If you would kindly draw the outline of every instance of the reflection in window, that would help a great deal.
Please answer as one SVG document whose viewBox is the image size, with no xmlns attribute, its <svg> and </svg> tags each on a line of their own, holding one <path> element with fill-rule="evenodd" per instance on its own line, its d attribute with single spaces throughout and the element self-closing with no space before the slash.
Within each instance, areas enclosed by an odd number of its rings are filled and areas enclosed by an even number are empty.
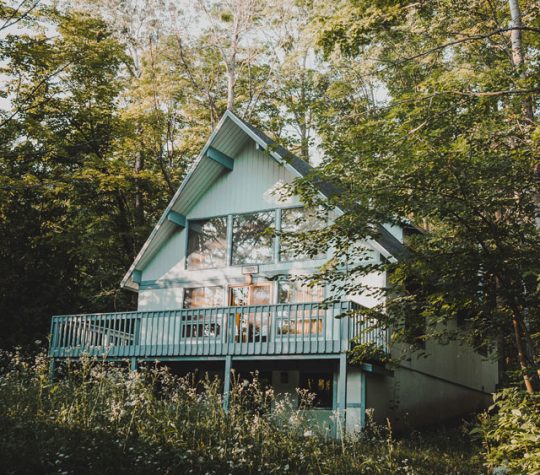
<svg viewBox="0 0 540 475">
<path fill-rule="evenodd" d="M 315 396 L 313 403 L 315 407 L 324 408 L 332 408 L 332 377 L 331 373 L 324 373 L 301 373 L 300 375 L 299 388 L 307 391 Z"/>
<path fill-rule="evenodd" d="M 274 219 L 275 215 L 274 211 L 269 211 L 249 214 L 237 215 L 233 216 L 233 238 L 232 261 L 233 265 L 255 264 L 273 262 L 273 233 Z"/>
<path fill-rule="evenodd" d="M 309 287 L 302 282 L 295 281 L 297 282 L 279 282 L 278 303 L 300 303 L 321 302 L 324 298 L 324 287 L 318 286 Z"/>
<path fill-rule="evenodd" d="M 188 343 L 192 342 L 196 343 L 199 338 L 216 338 L 221 335 L 222 319 L 222 315 L 186 315 L 182 317 L 182 338 L 189 339 Z"/>
<path fill-rule="evenodd" d="M 321 228 L 324 224 L 324 222 L 313 209 L 298 208 L 282 209 L 281 228 L 282 232 L 280 250 L 280 261 L 287 261 L 314 259 L 324 258 L 324 253 L 321 249 L 317 249 L 314 244 L 303 238 L 302 234 L 311 231 Z"/>
<path fill-rule="evenodd" d="M 277 325 L 277 332 L 281 335 L 298 335 L 307 337 L 311 335 L 322 335 L 324 327 L 325 310 L 317 308 L 317 306 L 305 306 L 299 305 L 290 307 L 278 312 Z M 309 287 L 301 282 L 279 282 L 278 302 L 283 303 L 296 304 L 321 302 L 324 298 L 324 288 L 320 286 Z"/>
<path fill-rule="evenodd" d="M 188 248 L 187 269 L 204 269 L 225 267 L 226 263 L 227 237 L 227 217 L 215 217 L 207 220 L 199 220 L 189 221 L 188 242 Z"/>
<path fill-rule="evenodd" d="M 221 286 L 215 286 L 211 287 L 189 288 L 184 290 L 184 308 L 200 308 L 219 307 L 223 306 L 224 298 L 224 288 Z"/>
</svg>

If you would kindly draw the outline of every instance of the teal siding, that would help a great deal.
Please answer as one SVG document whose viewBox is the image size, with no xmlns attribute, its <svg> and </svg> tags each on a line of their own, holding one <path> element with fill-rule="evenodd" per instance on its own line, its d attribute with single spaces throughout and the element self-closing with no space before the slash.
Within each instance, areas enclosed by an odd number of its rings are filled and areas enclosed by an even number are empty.
<svg viewBox="0 0 540 475">
<path fill-rule="evenodd" d="M 276 196 L 272 196 L 271 191 L 280 183 L 288 183 L 294 180 L 294 176 L 281 165 L 271 158 L 263 150 L 257 150 L 254 143 L 250 142 L 235 158 L 234 171 L 221 175 L 199 200 L 188 213 L 188 219 L 194 219 L 227 214 L 257 211 L 271 208 L 291 206 L 301 204 L 297 197 L 285 203 L 280 203 Z"/>
<path fill-rule="evenodd" d="M 234 170 L 221 175 L 207 188 L 196 193 L 198 197 L 186 210 L 185 214 L 187 221 L 215 216 L 251 212 L 302 205 L 297 196 L 282 200 L 271 192 L 283 184 L 292 182 L 295 178 L 291 171 L 274 160 L 264 151 L 257 148 L 254 142 L 248 141 L 234 158 Z M 162 243 L 155 254 L 146 264 L 142 270 L 141 285 L 139 292 L 139 310 L 170 310 L 182 308 L 182 288 L 212 285 L 231 285 L 246 282 L 240 267 L 229 267 L 211 270 L 185 270 L 185 256 L 187 245 L 187 230 L 176 227 Z M 312 273 L 324 260 L 313 261 L 273 263 L 259 266 L 260 272 L 267 275 Z M 364 280 L 366 285 L 381 285 L 384 281 L 375 274 Z M 364 296 L 353 300 L 370 307 L 377 303 L 374 299 Z"/>
<path fill-rule="evenodd" d="M 142 281 L 157 280 L 168 274 L 183 261 L 184 254 L 186 230 L 178 230 L 172 234 L 168 240 L 163 243 L 153 258 L 142 271 Z"/>
</svg>

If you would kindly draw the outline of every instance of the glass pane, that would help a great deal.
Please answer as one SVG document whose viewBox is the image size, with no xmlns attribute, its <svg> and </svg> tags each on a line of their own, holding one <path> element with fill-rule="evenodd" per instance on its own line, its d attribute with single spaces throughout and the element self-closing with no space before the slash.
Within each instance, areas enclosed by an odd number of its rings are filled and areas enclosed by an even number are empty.
<svg viewBox="0 0 540 475">
<path fill-rule="evenodd" d="M 219 307 L 223 306 L 224 294 L 224 288 L 220 286 L 213 287 L 187 288 L 184 292 L 184 308 L 200 308 Z"/>
<path fill-rule="evenodd" d="M 280 261 L 287 261 L 315 259 L 324 258 L 324 253 L 322 249 L 314 249 L 312 253 L 305 252 L 306 242 L 304 243 L 301 238 L 302 233 L 313 231 L 324 225 L 324 220 L 321 219 L 314 210 L 302 208 L 282 209 L 281 228 L 282 234 L 281 238 L 280 255 Z"/>
<path fill-rule="evenodd" d="M 252 294 L 251 297 L 251 305 L 266 305 L 270 304 L 271 298 L 271 285 L 254 285 L 251 289 Z"/>
<path fill-rule="evenodd" d="M 321 302 L 324 298 L 324 287 L 320 286 L 309 287 L 301 282 L 280 282 L 279 284 L 278 303 L 300 303 Z"/>
<path fill-rule="evenodd" d="M 230 306 L 247 306 L 248 304 L 249 290 L 249 286 L 243 286 L 241 287 L 234 287 L 230 288 Z"/>
<path fill-rule="evenodd" d="M 188 244 L 188 252 L 187 265 L 188 269 L 197 269 L 220 268 L 226 266 L 227 234 L 227 217 L 216 217 L 206 220 L 189 221 Z"/>
<path fill-rule="evenodd" d="M 218 321 L 209 321 L 208 323 L 209 316 L 199 315 L 191 315 L 182 317 L 182 338 L 198 338 L 202 337 L 211 338 L 218 337 L 221 333 L 221 319 L 213 319 Z"/>
<path fill-rule="evenodd" d="M 322 334 L 323 328 L 323 316 L 317 318 L 317 309 L 310 312 L 305 311 L 303 315 L 300 311 L 297 318 L 290 318 L 286 315 L 282 314 L 277 323 L 277 331 L 279 335 L 318 335 Z M 315 318 L 311 318 L 313 313 L 315 314 Z"/>
<path fill-rule="evenodd" d="M 313 402 L 315 407 L 324 408 L 332 408 L 332 398 L 333 393 L 332 384 L 333 379 L 331 374 L 322 372 L 318 373 L 301 373 L 299 384 L 300 389 L 303 389 L 314 395 L 314 400 Z"/>
<path fill-rule="evenodd" d="M 233 221 L 233 239 L 232 262 L 235 265 L 266 263 L 273 261 L 273 234 L 274 220 L 275 214 L 273 210 L 268 212 L 264 212 L 234 216 Z"/>
</svg>

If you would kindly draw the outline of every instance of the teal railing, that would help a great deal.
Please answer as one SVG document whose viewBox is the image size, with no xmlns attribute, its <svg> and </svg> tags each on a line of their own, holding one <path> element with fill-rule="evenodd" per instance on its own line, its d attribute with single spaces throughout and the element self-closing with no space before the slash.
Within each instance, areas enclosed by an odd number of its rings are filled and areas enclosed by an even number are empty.
<svg viewBox="0 0 540 475">
<path fill-rule="evenodd" d="M 387 350 L 387 331 L 361 316 L 356 305 L 350 301 L 331 304 L 309 303 L 192 309 L 57 316 L 52 317 L 49 355 L 56 357 L 77 357 L 83 354 L 121 358 L 137 357 L 142 358 L 243 355 L 279 355 L 336 354 L 348 350 L 350 338 L 356 337 L 361 342 L 373 342 Z"/>
</svg>

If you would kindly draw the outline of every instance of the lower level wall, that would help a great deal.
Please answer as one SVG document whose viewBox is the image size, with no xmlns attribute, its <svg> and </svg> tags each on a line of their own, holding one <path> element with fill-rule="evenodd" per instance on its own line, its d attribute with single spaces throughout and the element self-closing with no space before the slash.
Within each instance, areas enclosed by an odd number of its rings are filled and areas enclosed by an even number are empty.
<svg viewBox="0 0 540 475">
<path fill-rule="evenodd" d="M 435 377 L 409 370 L 405 368 L 397 368 L 393 377 L 384 377 L 373 375 L 367 375 L 367 388 L 366 407 L 368 414 L 376 423 L 385 424 L 389 421 L 394 429 L 399 430 L 441 422 L 478 411 L 488 406 L 492 399 L 489 393 L 444 381 Z"/>
</svg>

